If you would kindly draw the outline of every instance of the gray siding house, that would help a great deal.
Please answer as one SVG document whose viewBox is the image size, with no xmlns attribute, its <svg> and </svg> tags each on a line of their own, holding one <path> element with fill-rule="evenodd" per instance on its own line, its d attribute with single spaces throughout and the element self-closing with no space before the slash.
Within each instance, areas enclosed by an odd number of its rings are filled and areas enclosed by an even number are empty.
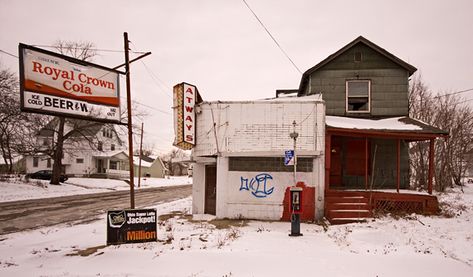
<svg viewBox="0 0 473 277">
<path fill-rule="evenodd" d="M 447 136 L 446 132 L 409 117 L 409 77 L 416 71 L 415 67 L 403 61 L 379 46 L 360 36 L 304 73 L 297 91 L 298 96 L 319 94 L 326 104 L 325 215 L 331 222 L 338 223 L 348 222 L 371 216 L 372 210 L 389 209 L 402 210 L 410 212 L 435 212 L 438 208 L 437 198 L 429 195 L 410 197 L 399 190 L 409 189 L 409 164 L 408 143 L 414 141 L 430 141 L 431 148 L 430 155 L 431 161 L 429 176 L 428 193 L 432 194 L 433 154 L 433 144 L 436 137 Z M 357 196 L 359 204 L 346 203 Z M 385 192 L 392 189 L 396 194 Z"/>
</svg>

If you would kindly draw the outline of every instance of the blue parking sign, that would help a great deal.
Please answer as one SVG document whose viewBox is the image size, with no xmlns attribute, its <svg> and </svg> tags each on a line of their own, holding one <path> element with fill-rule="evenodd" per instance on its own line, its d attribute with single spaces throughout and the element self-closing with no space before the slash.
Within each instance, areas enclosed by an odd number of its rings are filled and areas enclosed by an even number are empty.
<svg viewBox="0 0 473 277">
<path fill-rule="evenodd" d="M 286 166 L 293 165 L 294 165 L 294 150 L 286 150 L 285 152 L 285 156 L 284 163 Z"/>
</svg>

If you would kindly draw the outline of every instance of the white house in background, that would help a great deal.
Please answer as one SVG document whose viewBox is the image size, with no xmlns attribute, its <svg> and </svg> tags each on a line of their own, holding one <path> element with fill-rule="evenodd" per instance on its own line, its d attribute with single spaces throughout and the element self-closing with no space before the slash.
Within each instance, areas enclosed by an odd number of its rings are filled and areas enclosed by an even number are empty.
<svg viewBox="0 0 473 277">
<path fill-rule="evenodd" d="M 153 158 L 145 156 L 142 156 L 141 163 L 141 177 L 145 177 L 164 178 L 167 170 L 163 162 L 160 157 Z M 139 174 L 139 167 L 140 159 L 138 156 L 134 156 L 134 176 L 138 176 Z"/>
<path fill-rule="evenodd" d="M 69 134 L 70 138 L 66 140 L 64 144 L 63 173 L 75 176 L 88 176 L 117 178 L 129 176 L 128 157 L 126 150 L 123 144 L 112 125 L 106 125 L 101 123 L 79 120 L 66 120 L 65 129 L 65 134 Z M 52 160 L 49 156 L 43 155 L 35 155 L 33 156 L 26 156 L 26 172 L 30 173 L 46 169 L 52 169 Z M 50 146 L 56 135 L 52 128 L 57 125 L 58 121 L 54 119 L 38 133 L 37 142 L 46 149 Z M 74 129 L 77 131 L 68 132 Z"/>
<path fill-rule="evenodd" d="M 325 104 L 313 96 L 294 98 L 280 98 L 269 100 L 229 102 L 203 102 L 196 105 L 196 143 L 192 152 L 192 159 L 196 162 L 193 166 L 193 214 L 213 214 L 220 218 L 245 218 L 275 220 L 289 219 L 289 187 L 294 186 L 293 166 L 286 166 L 284 162 L 285 151 L 293 148 L 293 139 L 289 137 L 293 129 L 293 122 L 296 122 L 295 130 L 298 134 L 296 151 L 298 163 L 296 180 L 303 183 L 303 213 L 300 219 L 309 220 L 323 217 L 325 128 Z"/>
</svg>

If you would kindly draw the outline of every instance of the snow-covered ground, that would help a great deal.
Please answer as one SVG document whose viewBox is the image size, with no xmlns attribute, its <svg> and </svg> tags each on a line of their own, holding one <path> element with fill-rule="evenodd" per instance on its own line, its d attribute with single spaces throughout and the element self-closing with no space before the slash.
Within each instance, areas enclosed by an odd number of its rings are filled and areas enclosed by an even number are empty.
<svg viewBox="0 0 473 277">
<path fill-rule="evenodd" d="M 158 214 L 165 215 L 158 225 L 158 242 L 115 246 L 106 246 L 106 221 L 104 215 L 101 220 L 92 223 L 73 226 L 63 225 L 0 236 L 0 276 L 380 276 L 473 276 L 473 186 L 465 188 L 465 194 L 456 189 L 439 197 L 446 215 L 430 217 L 415 215 L 400 218 L 386 217 L 375 219 L 367 223 L 323 227 L 315 224 L 301 224 L 302 237 L 289 237 L 290 223 L 253 221 L 245 223 L 237 221 L 211 221 L 209 216 L 190 217 L 192 199 L 188 198 L 156 206 Z M 227 228 L 217 229 L 216 225 Z"/>
<path fill-rule="evenodd" d="M 122 180 L 106 179 L 82 178 L 71 178 L 60 185 L 50 185 L 48 181 L 30 179 L 28 183 L 22 179 L 12 178 L 11 180 L 5 181 L 0 181 L 0 202 L 31 199 L 41 198 L 62 196 L 84 194 L 120 190 L 129 190 L 129 184 Z M 192 178 L 185 176 L 180 177 L 158 178 L 141 178 L 140 188 L 156 187 L 192 184 Z M 134 182 L 136 189 L 138 189 L 138 177 Z"/>
</svg>

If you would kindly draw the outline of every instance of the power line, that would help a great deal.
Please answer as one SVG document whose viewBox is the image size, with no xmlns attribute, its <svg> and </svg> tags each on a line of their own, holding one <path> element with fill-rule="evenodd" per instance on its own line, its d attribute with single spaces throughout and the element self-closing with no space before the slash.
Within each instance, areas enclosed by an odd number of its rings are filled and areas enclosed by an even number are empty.
<svg viewBox="0 0 473 277">
<path fill-rule="evenodd" d="M 299 68 L 298 68 L 294 62 L 289 56 L 283 49 L 274 37 L 266 27 L 256 14 L 251 8 L 245 0 L 242 0 L 247 7 L 255 17 L 258 21 L 260 24 L 271 38 L 277 46 L 291 63 L 295 68 L 301 75 L 303 74 Z"/>
<path fill-rule="evenodd" d="M 124 50 L 120 50 L 102 49 L 96 48 L 78 47 L 73 47 L 71 48 L 83 50 L 86 49 L 93 51 L 102 52 L 107 52 L 120 53 L 124 53 Z M 52 48 L 57 49 L 57 46 L 47 45 L 31 45 L 37 47 Z M 137 51 L 129 51 L 136 54 L 144 54 L 147 52 Z"/>
<path fill-rule="evenodd" d="M 435 96 L 434 98 L 438 98 L 448 96 L 462 93 L 470 91 L 473 91 L 473 88 L 469 88 L 471 89 L 468 89 L 460 91 L 453 92 L 440 95 Z"/>
<path fill-rule="evenodd" d="M 147 71 L 151 78 L 154 82 L 161 90 L 161 91 L 169 97 L 173 97 L 170 94 L 166 92 L 166 87 L 171 87 L 166 84 L 158 77 L 154 73 L 144 62 L 145 61 L 141 61 L 141 62 Z M 160 87 L 161 86 L 163 87 Z"/>
<path fill-rule="evenodd" d="M 172 96 L 168 93 L 166 91 L 167 88 L 172 86 L 170 86 L 161 79 L 147 66 L 143 60 L 140 60 L 147 72 L 150 76 L 154 83 L 161 89 L 163 93 L 172 98 Z M 135 44 L 132 42 L 129 43 L 132 45 L 133 45 L 133 47 L 137 48 Z"/>
<path fill-rule="evenodd" d="M 19 58 L 19 57 L 15 55 L 1 49 L 0 48 L 0 52 L 4 53 L 15 58 Z"/>
<path fill-rule="evenodd" d="M 151 109 L 168 115 L 172 115 L 171 113 L 164 110 L 159 109 L 142 103 L 137 101 L 138 100 L 132 100 L 133 102 L 137 104 Z M 128 98 L 124 97 L 120 97 L 120 98 L 125 100 Z"/>
</svg>

